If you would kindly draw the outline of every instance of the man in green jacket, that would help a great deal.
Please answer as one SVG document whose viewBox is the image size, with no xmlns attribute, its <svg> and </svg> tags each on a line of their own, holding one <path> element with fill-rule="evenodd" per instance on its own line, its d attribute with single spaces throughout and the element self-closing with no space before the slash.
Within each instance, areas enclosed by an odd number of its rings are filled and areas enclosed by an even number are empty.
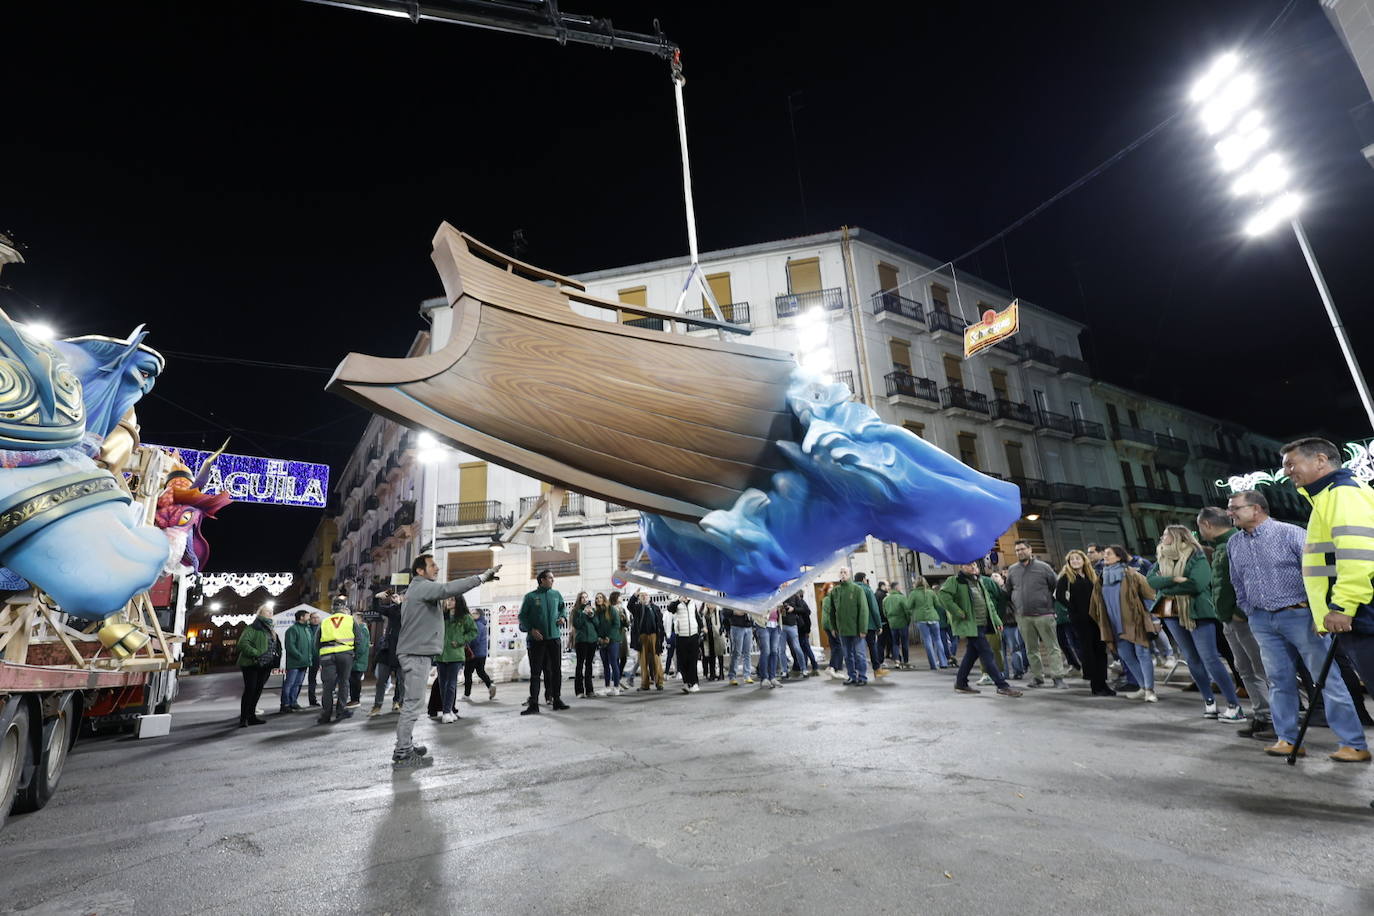
<svg viewBox="0 0 1374 916">
<path fill-rule="evenodd" d="M 865 594 L 869 612 L 868 629 L 864 635 L 868 653 L 875 677 L 885 677 L 889 671 L 883 666 L 883 660 L 878 647 L 878 636 L 882 628 L 882 619 L 878 601 L 872 589 L 867 583 L 865 572 L 854 573 L 853 581 Z"/>
<path fill-rule="evenodd" d="M 883 603 L 883 612 L 887 618 L 892 640 L 892 658 L 894 665 L 900 669 L 909 670 L 909 628 L 911 621 L 908 606 L 908 597 L 900 592 L 900 583 L 894 580 L 891 584 L 890 590 Z"/>
<path fill-rule="evenodd" d="M 303 708 L 298 703 L 300 689 L 313 662 L 315 650 L 314 631 L 308 623 L 310 611 L 300 610 L 295 613 L 295 621 L 285 634 L 286 673 L 281 693 L 280 713 L 299 711 Z"/>
<path fill-rule="evenodd" d="M 1207 505 L 1196 516 L 1198 535 L 1213 546 L 1211 593 L 1218 619 L 1222 622 L 1223 632 L 1232 652 L 1235 667 L 1245 687 L 1252 709 L 1252 720 L 1237 730 L 1240 736 L 1262 739 L 1276 739 L 1270 710 L 1268 681 L 1258 644 L 1251 632 L 1247 617 L 1237 603 L 1234 586 L 1231 580 L 1228 543 L 1236 531 L 1225 509 Z"/>
<path fill-rule="evenodd" d="M 826 600 L 830 606 L 830 623 L 840 638 L 844 656 L 847 676 L 845 685 L 866 685 L 867 673 L 863 652 L 865 636 L 871 627 L 869 602 L 871 597 L 860 585 L 850 580 L 850 571 L 846 568 L 841 568 L 838 573 L 839 581 L 831 590 Z"/>
<path fill-rule="evenodd" d="M 538 572 L 536 589 L 525 595 L 519 614 L 519 629 L 527 634 L 527 643 L 530 665 L 530 700 L 521 715 L 538 714 L 541 678 L 545 678 L 553 710 L 565 710 L 569 708 L 561 699 L 562 661 L 561 626 L 566 624 L 564 599 L 559 592 L 553 589 L 554 577 L 549 569 Z"/>
<path fill-rule="evenodd" d="M 956 674 L 955 690 L 960 693 L 975 694 L 980 692 L 969 685 L 968 679 L 975 657 L 980 659 L 996 685 L 998 696 L 1019 697 L 1023 693 L 1011 687 L 1000 672 L 987 637 L 988 633 L 1000 630 L 1002 624 L 997 612 L 1000 590 L 992 579 L 979 573 L 977 563 L 960 564 L 958 575 L 946 579 L 937 594 L 937 599 L 947 612 L 954 635 L 966 638 L 967 648 Z"/>
</svg>

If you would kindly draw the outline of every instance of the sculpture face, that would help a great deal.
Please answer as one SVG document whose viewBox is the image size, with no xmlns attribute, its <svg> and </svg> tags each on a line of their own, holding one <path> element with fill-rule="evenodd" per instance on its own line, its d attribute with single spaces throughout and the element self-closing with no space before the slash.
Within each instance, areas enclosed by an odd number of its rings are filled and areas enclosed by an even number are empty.
<svg viewBox="0 0 1374 916">
<path fill-rule="evenodd" d="M 80 337 L 54 342 L 81 383 L 86 413 L 86 431 L 102 438 L 109 434 L 132 406 L 152 389 L 164 366 L 162 356 L 141 343 L 146 334 L 140 328 L 124 341 L 103 337 Z"/>
</svg>

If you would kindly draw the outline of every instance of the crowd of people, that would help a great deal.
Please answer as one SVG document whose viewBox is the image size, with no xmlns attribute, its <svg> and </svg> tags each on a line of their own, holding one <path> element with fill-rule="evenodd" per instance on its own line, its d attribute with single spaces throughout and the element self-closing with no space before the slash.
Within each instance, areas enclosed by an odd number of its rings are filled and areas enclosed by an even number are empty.
<svg viewBox="0 0 1374 916">
<path fill-rule="evenodd" d="M 661 691 L 676 671 L 683 694 L 699 694 L 702 678 L 732 687 L 781 688 L 786 681 L 825 676 L 859 689 L 895 670 L 910 670 L 913 647 L 923 649 L 928 670 L 953 673 L 953 690 L 966 695 L 992 685 L 1000 697 L 1023 697 L 1025 689 L 1068 689 L 1081 680 L 1091 695 L 1159 703 L 1157 668 L 1166 681 L 1183 665 L 1206 719 L 1239 724 L 1238 735 L 1263 740 L 1270 755 L 1297 753 L 1301 688 L 1306 686 L 1311 721 L 1330 726 L 1340 745 L 1330 758 L 1346 763 L 1371 760 L 1363 726 L 1372 724 L 1361 698 L 1374 674 L 1374 491 L 1343 468 L 1336 445 L 1321 439 L 1302 439 L 1283 448 L 1284 470 L 1314 506 L 1308 530 L 1271 518 L 1264 493 L 1249 489 L 1232 494 L 1227 507 L 1202 507 L 1193 526 L 1169 525 L 1159 539 L 1155 559 L 1134 556 L 1122 545 L 1089 544 L 1067 552 L 1057 573 L 1024 539 L 1014 543 L 1015 560 L 1003 570 L 986 561 L 963 564 L 943 581 L 879 582 L 873 589 L 864 573 L 844 569 L 821 591 L 818 617 L 800 591 L 763 614 L 683 600 L 655 601 L 643 593 L 578 593 L 570 606 L 543 569 L 518 612 L 529 664 L 529 694 L 520 715 L 569 709 L 562 697 L 564 632 L 570 633 L 575 698 L 616 697 L 628 690 Z M 416 558 L 405 599 L 392 607 L 375 656 L 376 692 L 370 715 L 378 716 L 389 684 L 398 718 L 393 764 L 397 769 L 429 763 L 428 751 L 411 739 L 431 666 L 438 669 L 429 698 L 429 714 L 444 723 L 455 721 L 459 674 L 469 698 L 474 674 L 495 698 L 496 688 L 484 669 L 490 636 L 484 616 L 470 614 L 462 594 L 495 576 L 499 568 L 443 584 L 429 554 Z M 352 716 L 368 656 L 359 622 L 337 603 L 331 615 L 300 617 L 287 634 L 282 712 L 298 711 L 297 696 L 307 671 L 323 670 L 322 723 Z M 281 652 L 266 612 L 239 641 L 245 684 L 240 725 L 253 725 L 266 668 Z M 812 647 L 812 621 L 818 622 L 830 655 L 822 664 Z M 975 663 L 982 671 L 976 686 L 971 680 Z"/>
</svg>

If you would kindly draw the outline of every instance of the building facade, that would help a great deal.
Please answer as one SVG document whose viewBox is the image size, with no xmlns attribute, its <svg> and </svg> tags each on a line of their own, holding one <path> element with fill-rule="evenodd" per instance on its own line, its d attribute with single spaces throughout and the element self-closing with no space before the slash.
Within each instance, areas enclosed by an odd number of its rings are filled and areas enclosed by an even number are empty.
<svg viewBox="0 0 1374 916">
<path fill-rule="evenodd" d="M 836 378 L 889 423 L 900 425 L 980 471 L 1018 483 L 1023 499 L 1021 518 L 988 550 L 1009 559 L 1015 538 L 1030 539 L 1037 553 L 1057 563 L 1065 551 L 1089 542 L 1120 543 L 1147 554 L 1165 525 L 1177 521 L 1191 526 L 1202 504 L 1225 502 L 1217 480 L 1277 464 L 1278 440 L 1094 379 L 1079 347 L 1082 325 L 1020 298 L 1020 333 L 969 359 L 963 357 L 963 328 L 987 311 L 1006 308 L 1010 293 L 892 241 L 857 228 L 703 254 L 706 280 L 727 321 L 750 332 L 743 342 L 795 352 L 799 315 L 817 308 L 823 315 Z M 556 530 L 572 542 L 572 557 L 545 555 L 520 547 L 492 548 L 494 536 L 528 508 L 548 485 L 455 451 L 427 469 L 415 460 L 414 434 L 374 416 L 344 471 L 337 475 L 338 545 L 334 558 L 336 583 L 363 599 L 437 539 L 439 564 L 450 579 L 504 562 L 501 580 L 483 587 L 483 604 L 514 604 L 533 584 L 535 570 L 549 565 L 570 601 L 578 590 L 609 591 L 614 570 L 639 552 L 636 511 L 572 492 L 558 511 Z M 691 267 L 684 258 L 581 274 L 593 297 L 674 311 Z M 852 565 L 883 579 L 953 571 L 931 557 L 871 539 L 851 559 Z M 671 333 L 716 334 L 712 331 L 581 304 L 575 308 L 590 317 L 629 322 Z M 696 293 L 683 309 L 690 317 L 710 317 L 704 299 Z M 1301 506 L 1279 506 L 1276 515 L 1297 515 Z M 429 342 L 418 337 L 411 353 L 424 352 Z M 444 309 L 443 299 L 425 302 L 426 309 Z"/>
</svg>

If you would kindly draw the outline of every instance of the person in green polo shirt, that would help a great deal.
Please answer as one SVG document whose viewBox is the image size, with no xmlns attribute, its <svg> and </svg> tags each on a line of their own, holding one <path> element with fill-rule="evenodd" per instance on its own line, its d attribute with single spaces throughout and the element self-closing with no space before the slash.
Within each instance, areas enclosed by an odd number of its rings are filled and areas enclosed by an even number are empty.
<svg viewBox="0 0 1374 916">
<path fill-rule="evenodd" d="M 561 699 L 561 626 L 566 625 L 564 597 L 553 588 L 554 578 L 551 570 L 545 569 L 538 572 L 536 589 L 525 595 L 519 614 L 519 629 L 528 634 L 527 641 L 530 665 L 530 700 L 521 715 L 538 714 L 541 676 L 546 680 L 553 710 L 565 710 L 569 708 Z"/>
</svg>

